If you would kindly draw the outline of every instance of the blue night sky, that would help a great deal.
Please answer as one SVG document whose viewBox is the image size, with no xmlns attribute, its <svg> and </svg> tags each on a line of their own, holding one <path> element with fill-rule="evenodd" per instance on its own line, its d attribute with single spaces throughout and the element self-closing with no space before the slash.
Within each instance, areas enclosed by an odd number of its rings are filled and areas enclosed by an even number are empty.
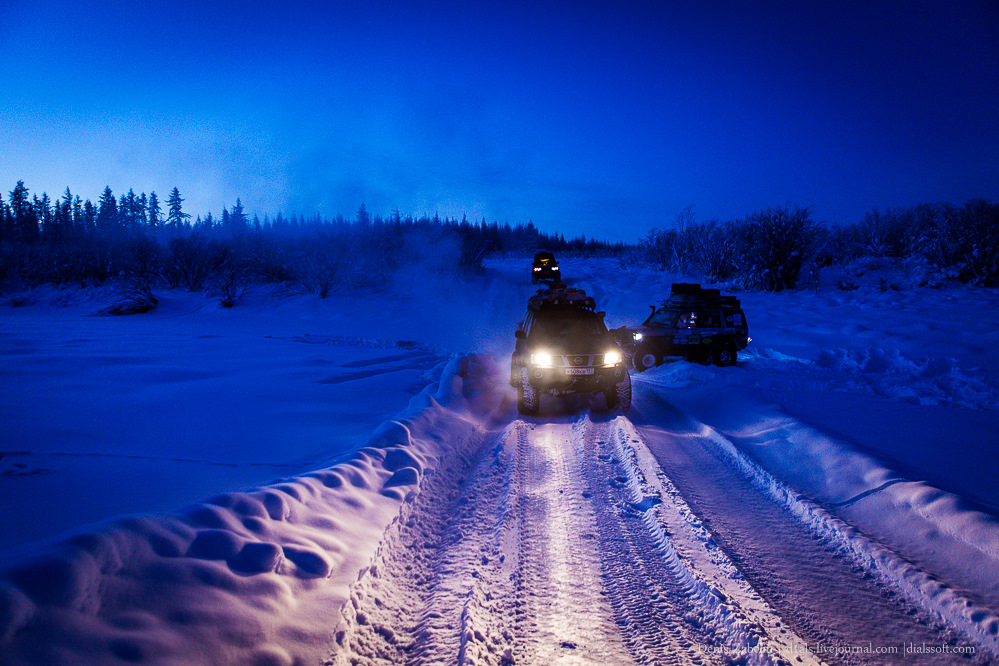
<svg viewBox="0 0 999 666">
<path fill-rule="evenodd" d="M 543 230 L 631 242 L 692 204 L 699 219 L 729 219 L 790 201 L 831 222 L 857 222 L 867 210 L 934 201 L 999 200 L 999 4 L 994 0 L 925 1 L 557 3 L 433 2 L 55 2 L 48 0 L 4 0 L 0 28 L 0 191 L 5 199 L 19 178 L 35 193 L 59 198 L 65 189 L 95 202 L 106 184 L 116 193 L 156 191 L 162 202 L 176 185 L 191 215 L 218 214 L 240 197 L 249 214 L 353 214 L 363 201 L 372 213 L 432 214 L 515 223 L 531 220 Z"/>
</svg>

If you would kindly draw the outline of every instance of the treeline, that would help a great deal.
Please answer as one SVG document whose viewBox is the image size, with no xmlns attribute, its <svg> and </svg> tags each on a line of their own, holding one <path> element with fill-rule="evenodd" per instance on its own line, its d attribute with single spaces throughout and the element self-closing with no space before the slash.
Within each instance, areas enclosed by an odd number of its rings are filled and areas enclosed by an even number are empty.
<svg viewBox="0 0 999 666">
<path fill-rule="evenodd" d="M 811 210 L 791 204 L 758 211 L 738 220 L 697 222 L 691 206 L 680 213 L 671 227 L 653 229 L 638 242 L 638 258 L 658 269 L 684 275 L 695 271 L 713 282 L 728 282 L 748 288 L 779 292 L 816 278 L 819 268 L 835 264 L 845 265 L 863 258 L 908 260 L 923 266 L 926 283 L 949 279 L 984 287 L 999 287 L 999 204 L 977 199 L 958 206 L 946 203 L 923 204 L 911 207 L 868 212 L 860 223 L 832 227 L 814 219 Z"/>
<path fill-rule="evenodd" d="M 20 180 L 5 201 L 0 195 L 0 285 L 32 286 L 44 283 L 94 285 L 118 278 L 139 286 L 160 280 L 171 287 L 218 290 L 226 302 L 252 282 L 275 282 L 324 296 L 334 291 L 384 283 L 406 265 L 441 275 L 465 278 L 483 269 L 482 260 L 491 253 L 510 252 L 532 253 L 538 246 L 561 252 L 619 253 L 625 246 L 580 237 L 566 240 L 563 235 L 541 232 L 531 222 L 515 225 L 431 217 L 402 216 L 397 209 L 388 218 L 370 214 L 362 203 L 353 218 L 292 215 L 250 219 L 239 199 L 218 218 L 211 213 L 191 219 L 176 187 L 162 205 L 155 192 L 137 195 L 131 190 L 117 199 L 108 186 L 95 204 L 72 194 L 68 188 L 60 200 L 52 201 L 47 194 L 32 195 Z"/>
</svg>

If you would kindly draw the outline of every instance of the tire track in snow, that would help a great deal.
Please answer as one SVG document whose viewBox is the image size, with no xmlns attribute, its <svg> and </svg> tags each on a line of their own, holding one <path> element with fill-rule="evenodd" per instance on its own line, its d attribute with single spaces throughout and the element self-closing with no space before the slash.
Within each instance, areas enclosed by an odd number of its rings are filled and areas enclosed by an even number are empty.
<svg viewBox="0 0 999 666">
<path fill-rule="evenodd" d="M 604 582 L 614 610 L 617 623 L 635 660 L 644 664 L 674 664 L 697 663 L 698 657 L 695 645 L 708 640 L 693 620 L 692 607 L 686 600 L 692 592 L 669 569 L 644 521 L 642 506 L 632 501 L 628 486 L 631 479 L 620 467 L 620 451 L 615 451 L 611 429 L 605 424 L 595 424 L 585 418 L 573 427 L 585 450 L 589 492 L 600 499 L 593 504 L 598 516 L 600 545 L 604 556 L 602 564 Z"/>
<path fill-rule="evenodd" d="M 536 424 L 519 423 L 517 427 L 516 491 L 519 532 L 520 565 L 517 575 L 517 641 L 514 652 L 514 663 L 544 664 L 567 663 L 612 664 L 633 663 L 617 627 L 613 610 L 603 592 L 599 527 L 590 499 L 592 495 L 583 474 L 582 447 L 572 428 L 561 424 Z"/>
<path fill-rule="evenodd" d="M 342 610 L 344 620 L 337 633 L 335 651 L 325 663 L 333 666 L 380 664 L 432 663 L 436 661 L 454 661 L 458 650 L 455 646 L 449 658 L 438 660 L 433 658 L 438 652 L 435 642 L 449 641 L 457 647 L 458 631 L 451 615 L 439 611 L 453 586 L 465 580 L 461 572 L 448 568 L 447 555 L 452 545 L 463 543 L 463 507 L 490 506 L 484 498 L 469 497 L 468 490 L 476 476 L 469 471 L 482 464 L 495 441 L 495 434 L 480 430 L 467 441 L 455 442 L 452 454 L 445 457 L 433 473 L 424 476 L 417 496 L 403 504 L 399 516 L 388 528 L 370 566 L 361 571 L 350 592 L 350 602 Z M 463 593 L 459 605 L 470 595 Z"/>
<path fill-rule="evenodd" d="M 328 664 L 410 663 L 507 664 L 724 664 L 734 654 L 741 663 L 774 663 L 796 637 L 753 591 L 711 541 L 625 418 L 595 421 L 586 416 L 546 423 L 513 421 L 500 433 L 482 433 L 481 440 L 464 443 L 424 484 L 388 531 L 371 566 L 363 571 L 351 591 L 351 603 L 344 611 L 346 628 L 337 636 L 341 649 Z M 692 553 L 695 548 L 715 551 L 708 555 Z"/>
<path fill-rule="evenodd" d="M 916 657 L 904 654 L 905 645 L 959 646 L 954 636 L 925 613 L 906 603 L 890 588 L 879 582 L 877 572 L 857 558 L 850 543 L 862 537 L 854 531 L 834 533 L 822 521 L 816 525 L 812 514 L 802 510 L 795 502 L 806 501 L 791 494 L 714 433 L 694 431 L 673 432 L 643 425 L 639 431 L 665 472 L 670 476 L 719 546 L 737 565 L 741 573 L 813 649 L 832 646 L 865 646 L 897 649 L 896 654 L 828 653 L 821 656 L 831 663 L 858 664 L 908 663 Z M 934 655 L 933 663 L 970 663 L 964 655 Z"/>
<path fill-rule="evenodd" d="M 433 563 L 434 586 L 426 601 L 416 633 L 417 639 L 409 663 L 503 664 L 512 662 L 514 576 L 517 564 L 517 551 L 508 544 L 515 536 L 507 523 L 511 465 L 504 445 L 514 434 L 509 426 L 478 461 L 463 485 L 461 494 L 449 513 L 450 522 Z"/>
<path fill-rule="evenodd" d="M 596 491 L 606 493 L 606 500 L 594 503 L 601 508 L 601 534 L 605 542 L 605 578 L 619 616 L 619 621 L 637 660 L 643 663 L 700 663 L 716 661 L 756 664 L 793 661 L 804 665 L 817 661 L 796 649 L 802 642 L 745 580 L 730 559 L 721 552 L 646 447 L 629 420 L 620 417 L 607 422 L 594 422 L 585 417 L 577 425 L 586 444 L 588 468 L 585 473 Z"/>
</svg>

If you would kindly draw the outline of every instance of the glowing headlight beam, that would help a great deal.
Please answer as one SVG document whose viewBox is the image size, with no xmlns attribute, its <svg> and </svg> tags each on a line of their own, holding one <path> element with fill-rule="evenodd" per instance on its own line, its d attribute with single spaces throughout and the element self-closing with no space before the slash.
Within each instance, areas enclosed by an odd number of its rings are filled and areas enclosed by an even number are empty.
<svg viewBox="0 0 999 666">
<path fill-rule="evenodd" d="M 604 354 L 604 365 L 612 365 L 620 363 L 622 359 L 621 353 L 617 351 L 610 351 Z"/>
<path fill-rule="evenodd" d="M 541 352 L 539 353 L 532 353 L 530 358 L 531 360 L 531 364 L 543 367 L 551 367 L 552 363 L 552 358 L 551 354 Z"/>
</svg>

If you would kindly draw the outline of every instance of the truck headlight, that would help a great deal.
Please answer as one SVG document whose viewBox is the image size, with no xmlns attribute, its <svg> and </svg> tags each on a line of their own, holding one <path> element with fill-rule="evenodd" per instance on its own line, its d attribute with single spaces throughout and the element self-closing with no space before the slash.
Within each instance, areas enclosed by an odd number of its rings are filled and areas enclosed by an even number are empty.
<svg viewBox="0 0 999 666">
<path fill-rule="evenodd" d="M 532 353 L 530 357 L 531 364 L 543 367 L 551 367 L 552 363 L 552 356 L 548 353 L 540 352 L 538 353 Z"/>
<path fill-rule="evenodd" d="M 614 365 L 622 362 L 622 358 L 621 353 L 617 351 L 610 351 L 604 354 L 604 365 Z"/>
</svg>

